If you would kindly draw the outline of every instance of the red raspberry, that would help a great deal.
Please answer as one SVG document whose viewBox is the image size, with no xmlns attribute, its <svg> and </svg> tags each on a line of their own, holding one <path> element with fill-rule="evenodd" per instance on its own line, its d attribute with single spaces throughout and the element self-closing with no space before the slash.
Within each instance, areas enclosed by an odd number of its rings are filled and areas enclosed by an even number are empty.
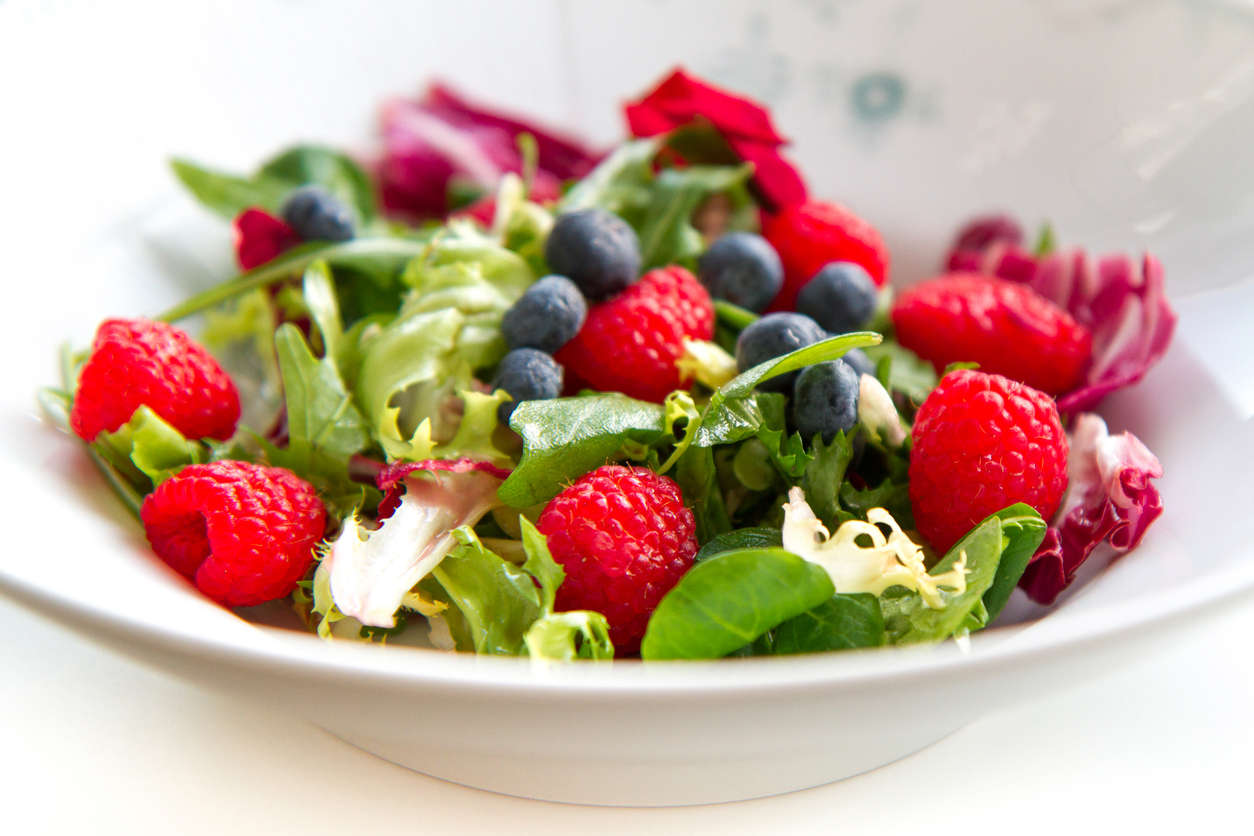
<svg viewBox="0 0 1254 836">
<path fill-rule="evenodd" d="M 602 391 L 618 391 L 636 398 L 658 402 L 685 383 L 675 365 L 682 352 L 682 339 L 709 340 L 713 334 L 714 312 L 708 292 L 692 274 L 682 267 L 672 266 L 651 271 L 614 298 L 590 307 L 584 326 L 555 356 L 573 378 Z"/>
<path fill-rule="evenodd" d="M 677 483 L 646 468 L 605 465 L 584 476 L 548 503 L 538 520 L 538 529 L 545 534 L 554 559 L 563 566 L 567 576 L 557 592 L 556 610 L 588 609 L 604 613 L 610 626 L 610 635 L 619 656 L 637 653 L 650 616 L 660 600 L 691 566 L 698 547 L 693 513 L 685 506 Z"/>
<path fill-rule="evenodd" d="M 326 524 L 326 512 L 313 487 L 288 470 L 237 461 L 222 461 L 186 466 L 145 498 L 141 511 L 146 533 L 155 552 L 170 566 L 193 581 L 200 592 L 228 607 L 252 606 L 287 596 L 311 565 L 314 545 L 322 538 Z"/>
<path fill-rule="evenodd" d="M 866 269 L 878 288 L 885 284 L 889 265 L 889 253 L 878 231 L 868 223 L 840 205 L 814 200 L 785 208 L 775 215 L 764 215 L 762 224 L 763 234 L 779 254 L 785 273 L 783 287 L 768 311 L 794 310 L 797 293 L 823 266 L 834 261 L 854 262 Z"/>
<path fill-rule="evenodd" d="M 240 400 L 234 384 L 212 356 L 189 336 L 166 323 L 141 319 L 129 320 L 113 319 L 104 321 L 96 331 L 91 354 L 81 371 L 70 417 L 73 431 L 86 441 L 93 441 L 101 431 L 115 431 L 129 420 L 138 407 L 145 404 L 187 438 L 230 438 L 240 415 Z"/>
<path fill-rule="evenodd" d="M 985 517 L 1018 501 L 1031 505 L 1048 521 L 1055 512 L 1067 486 L 1068 444 L 1053 400 L 1048 395 L 1005 377 L 972 370 L 957 370 L 945 376 L 920 407 L 915 420 L 909 470 L 909 492 L 917 530 L 939 551 L 946 550 Z"/>
<path fill-rule="evenodd" d="M 1092 334 L 1062 309 L 1025 285 L 971 273 L 955 273 L 928 280 L 903 292 L 892 308 L 892 318 L 899 342 L 934 364 L 938 372 L 953 361 L 975 361 L 986 371 L 1001 374 L 1056 396 L 1081 384 L 1092 350 Z"/>
</svg>

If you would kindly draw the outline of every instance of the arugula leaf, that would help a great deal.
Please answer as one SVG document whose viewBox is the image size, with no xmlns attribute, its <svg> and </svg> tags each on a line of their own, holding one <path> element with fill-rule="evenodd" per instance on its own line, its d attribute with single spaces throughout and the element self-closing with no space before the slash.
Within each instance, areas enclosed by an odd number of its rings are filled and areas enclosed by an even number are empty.
<svg viewBox="0 0 1254 836">
<path fill-rule="evenodd" d="M 838 493 L 844 481 L 846 470 L 853 457 L 853 448 L 850 436 L 843 432 L 838 432 L 830 443 L 826 443 L 819 436 L 814 439 L 811 449 L 812 456 L 806 465 L 801 481 L 801 485 L 810 504 L 816 515 L 831 529 L 851 516 L 839 506 Z"/>
<path fill-rule="evenodd" d="M 691 224 L 692 214 L 706 196 L 724 191 L 747 181 L 753 170 L 752 163 L 734 167 L 696 165 L 681 169 L 666 169 L 656 176 L 650 188 L 651 199 L 639 224 L 640 250 L 644 269 L 675 263 L 689 263 L 705 249 L 702 236 Z"/>
<path fill-rule="evenodd" d="M 698 540 L 703 542 L 730 529 L 731 524 L 722 490 L 720 486 L 712 448 L 689 448 L 679 459 L 673 475 L 680 487 L 686 502 L 694 513 Z"/>
<path fill-rule="evenodd" d="M 754 405 L 745 403 L 757 385 L 765 380 L 818 363 L 840 358 L 850 349 L 878 344 L 882 338 L 873 332 L 852 332 L 830 338 L 760 364 L 746 371 L 714 392 L 704 412 L 701 427 L 694 441 L 697 446 L 710 446 L 742 440 L 754 434 L 761 423 L 759 411 L 755 416 Z"/>
<path fill-rule="evenodd" d="M 349 157 L 332 149 L 311 145 L 299 145 L 282 152 L 263 164 L 259 170 L 250 176 L 233 175 L 211 169 L 185 159 L 176 158 L 171 161 L 172 171 L 200 203 L 229 220 L 248 207 L 259 207 L 276 214 L 289 193 L 304 184 L 319 184 L 353 208 L 361 221 L 372 221 L 377 213 L 377 199 L 370 177 Z"/>
<path fill-rule="evenodd" d="M 524 635 L 524 643 L 532 660 L 565 662 L 580 659 L 597 661 L 613 659 L 614 649 L 609 634 L 608 623 L 602 613 L 584 610 L 546 614 L 534 622 Z"/>
<path fill-rule="evenodd" d="M 500 655 L 518 655 L 524 648 L 524 635 L 542 613 L 539 593 L 530 574 L 506 561 L 485 547 L 469 527 L 464 526 L 453 531 L 459 543 L 432 571 L 432 575 L 464 618 L 468 636 L 476 652 Z"/>
<path fill-rule="evenodd" d="M 524 448 L 521 460 L 499 490 L 499 499 L 512 507 L 525 508 L 552 498 L 568 483 L 612 458 L 628 440 L 648 445 L 670 437 L 663 406 L 629 398 L 616 392 L 585 397 L 525 401 L 516 408 L 509 424 L 523 439 Z"/>
<path fill-rule="evenodd" d="M 998 512 L 995 516 L 1001 520 L 1001 531 L 1004 542 L 994 581 L 983 597 L 983 603 L 987 610 L 986 623 L 991 623 L 1004 608 L 1031 558 L 1047 534 L 1047 525 L 1034 508 L 1023 503 L 1018 503 Z"/>
<path fill-rule="evenodd" d="M 880 484 L 874 487 L 859 490 L 847 481 L 840 485 L 839 494 L 841 505 L 850 513 L 865 520 L 868 509 L 879 507 L 886 509 L 903 528 L 912 529 L 914 525 L 908 482 L 885 478 Z"/>
<path fill-rule="evenodd" d="M 966 554 L 966 589 L 959 594 L 942 586 L 940 593 L 944 606 L 937 609 L 929 609 L 918 594 L 893 596 L 886 593 L 881 599 L 888 643 L 895 644 L 940 641 L 971 625 L 972 612 L 984 607 L 982 599 L 994 582 L 1003 549 L 1002 522 L 995 513 L 975 527 L 948 551 L 929 573 L 934 576 L 951 570 L 962 553 Z"/>
<path fill-rule="evenodd" d="M 783 545 L 780 529 L 768 527 L 748 527 L 725 532 L 714 536 L 697 552 L 694 561 L 698 563 L 709 559 L 725 552 L 752 549 L 778 548 Z"/>
<path fill-rule="evenodd" d="M 747 644 L 782 622 L 821 604 L 836 593 L 825 569 L 779 548 L 729 551 L 695 565 L 661 601 L 650 619 L 640 652 L 645 660 L 719 658 Z"/>
<path fill-rule="evenodd" d="M 363 449 L 370 442 L 364 420 L 354 405 L 331 358 L 316 359 L 298 328 L 293 323 L 285 323 L 276 330 L 275 341 L 284 388 L 290 446 L 308 445 L 345 458 Z"/>
<path fill-rule="evenodd" d="M 427 253 L 432 243 L 420 237 L 378 237 L 356 239 L 340 243 L 312 242 L 301 244 L 260 266 L 184 300 L 156 317 L 167 322 L 175 322 L 257 289 L 279 283 L 301 274 L 314 260 L 323 259 L 332 267 L 370 265 L 372 270 L 398 270 L 413 259 Z"/>
<path fill-rule="evenodd" d="M 884 621 L 878 597 L 867 593 L 851 594 L 836 594 L 832 598 L 800 615 L 780 623 L 772 632 L 772 652 L 776 654 L 793 654 L 881 646 L 885 639 Z"/>
<path fill-rule="evenodd" d="M 635 140 L 622 144 L 568 191 L 559 202 L 556 209 L 557 214 L 588 208 L 598 207 L 621 215 L 626 207 L 648 198 L 644 186 L 652 176 L 651 163 L 663 144 L 663 136 Z"/>
</svg>

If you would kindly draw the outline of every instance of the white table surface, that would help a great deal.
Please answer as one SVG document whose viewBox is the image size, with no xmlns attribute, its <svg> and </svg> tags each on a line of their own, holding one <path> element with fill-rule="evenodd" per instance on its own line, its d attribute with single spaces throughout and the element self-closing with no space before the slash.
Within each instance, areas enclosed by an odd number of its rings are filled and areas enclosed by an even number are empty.
<svg viewBox="0 0 1254 836">
<path fill-rule="evenodd" d="M 752 802 L 708 807 L 642 810 L 567 806 L 508 798 L 445 783 L 400 768 L 352 748 L 276 706 L 248 704 L 203 693 L 105 652 L 1 600 L 0 671 L 0 813 L 9 833 L 439 832 L 726 833 L 806 832 L 949 833 L 1239 831 L 1250 826 L 1248 780 L 1254 769 L 1254 660 L 1248 637 L 1254 633 L 1254 606 L 1247 606 L 1102 680 L 987 717 L 913 757 L 834 785 Z M 97 32 L 104 5 L 84 23 L 81 15 L 45 22 L 39 3 L 0 2 L 0 88 L 9 118 L 0 134 L 3 229 L 17 229 L 32 268 L 39 269 L 43 245 L 58 245 L 62 228 L 83 239 L 74 224 L 109 216 L 144 195 L 165 176 L 152 161 L 172 149 L 223 147 L 227 162 L 248 159 L 257 149 L 231 144 L 231 125 L 195 124 L 186 97 L 161 103 L 177 111 L 162 135 L 136 130 L 133 140 L 101 128 L 138 118 L 131 97 L 109 102 L 103 91 L 133 69 L 154 85 L 146 60 L 163 60 L 159 39 L 151 56 L 110 41 L 125 29 L 132 46 L 145 41 L 140 15 L 128 15 L 121 30 Z M 81 143 L 69 130 L 94 125 L 108 165 L 84 160 Z M 82 187 L 82 201 L 48 186 L 68 181 Z M 11 82 L 37 76 L 43 80 L 40 90 Z M 113 56 L 86 73 L 89 57 Z M 388 70 L 398 79 L 411 70 L 398 65 Z M 6 283 L 25 274 L 10 266 Z"/>
</svg>

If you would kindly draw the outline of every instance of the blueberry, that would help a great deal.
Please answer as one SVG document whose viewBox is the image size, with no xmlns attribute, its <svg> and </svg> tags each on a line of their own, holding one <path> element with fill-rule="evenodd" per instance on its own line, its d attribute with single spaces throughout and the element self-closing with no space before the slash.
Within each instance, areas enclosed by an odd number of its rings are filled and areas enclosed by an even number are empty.
<svg viewBox="0 0 1254 836">
<path fill-rule="evenodd" d="M 846 352 L 841 359 L 847 364 L 853 368 L 859 375 L 865 374 L 876 377 L 876 366 L 862 349 L 854 348 Z"/>
<path fill-rule="evenodd" d="M 514 400 L 500 404 L 497 414 L 500 421 L 507 424 L 516 406 L 523 401 L 555 398 L 560 394 L 563 382 L 563 369 L 550 355 L 532 348 L 518 348 L 509 352 L 500 363 L 492 385 L 494 389 L 504 389 Z"/>
<path fill-rule="evenodd" d="M 355 225 L 352 211 L 326 189 L 316 185 L 305 185 L 292 192 L 281 208 L 282 217 L 296 232 L 303 241 L 347 241 L 355 236 Z"/>
<path fill-rule="evenodd" d="M 802 288 L 797 297 L 797 310 L 811 317 L 829 332 L 837 334 L 862 329 L 869 321 L 874 311 L 876 299 L 876 288 L 867 271 L 859 265 L 851 262 L 831 262 L 819 270 Z"/>
<path fill-rule="evenodd" d="M 633 229 L 618 216 L 600 209 L 585 209 L 564 214 L 558 217 L 548 237 L 545 248 L 545 259 L 555 272 L 569 277 L 589 300 L 598 301 L 611 297 L 635 282 L 639 277 L 641 262 L 638 239 Z"/>
<path fill-rule="evenodd" d="M 765 316 L 751 324 L 741 332 L 736 345 L 736 358 L 738 369 L 743 372 L 761 363 L 822 340 L 828 336 L 820 326 L 809 317 L 795 313 L 773 313 Z M 761 383 L 758 388 L 767 391 L 787 392 L 792 386 L 797 374 L 792 372 Z"/>
<path fill-rule="evenodd" d="M 738 306 L 757 312 L 763 310 L 779 292 L 783 279 L 783 269 L 778 254 L 762 236 L 745 232 L 733 232 L 724 235 L 714 242 L 698 261 L 699 277 L 714 298 L 724 299 Z"/>
<path fill-rule="evenodd" d="M 570 279 L 552 274 L 537 281 L 523 294 L 505 314 L 502 323 L 502 332 L 509 348 L 534 348 L 552 355 L 577 334 L 587 316 L 587 303 L 577 287 Z"/>
<path fill-rule="evenodd" d="M 859 396 L 859 375 L 850 365 L 839 359 L 814 365 L 802 370 L 795 383 L 792 403 L 794 418 L 798 431 L 807 443 L 818 434 L 827 442 L 831 442 L 837 432 L 847 432 L 856 425 Z"/>
</svg>

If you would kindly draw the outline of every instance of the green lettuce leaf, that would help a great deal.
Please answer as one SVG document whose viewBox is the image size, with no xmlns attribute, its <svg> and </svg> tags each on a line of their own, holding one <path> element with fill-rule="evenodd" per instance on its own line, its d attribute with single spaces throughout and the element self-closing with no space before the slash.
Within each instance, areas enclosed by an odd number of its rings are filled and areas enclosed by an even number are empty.
<svg viewBox="0 0 1254 836">
<path fill-rule="evenodd" d="M 803 613 L 831 598 L 836 593 L 825 569 L 779 548 L 729 551 L 697 564 L 667 593 L 651 616 L 640 651 L 644 659 L 697 659 L 720 658 L 747 644 L 782 622 Z"/>
<path fill-rule="evenodd" d="M 110 433 L 102 433 L 94 444 L 98 452 L 122 473 L 138 471 L 155 487 L 187 465 L 208 461 L 208 451 L 203 444 L 186 438 L 147 406 L 139 406 L 127 423 Z M 147 488 L 140 479 L 131 478 L 131 482 L 147 492 Z"/>
<path fill-rule="evenodd" d="M 540 587 L 542 608 L 547 613 L 553 612 L 556 593 L 565 578 L 565 572 L 552 556 L 545 537 L 526 516 L 519 515 L 519 521 L 526 558 L 522 568 L 534 578 Z"/>
<path fill-rule="evenodd" d="M 881 377 L 881 381 L 889 391 L 900 392 L 916 404 L 921 403 L 938 383 L 938 378 L 932 365 L 908 349 L 893 340 L 887 340 L 877 345 L 864 348 L 864 352 L 877 368 L 877 376 L 880 369 L 887 368 L 886 374 Z"/>
<path fill-rule="evenodd" d="M 532 660 L 561 662 L 583 659 L 596 661 L 611 660 L 615 652 L 609 634 L 608 623 L 602 614 L 594 611 L 569 611 L 547 614 L 536 620 L 524 635 L 524 643 Z"/>
<path fill-rule="evenodd" d="M 637 226 L 643 267 L 647 269 L 675 263 L 692 264 L 705 247 L 702 236 L 691 223 L 693 213 L 704 198 L 730 189 L 747 181 L 753 170 L 751 163 L 738 166 L 719 166 L 695 165 L 680 169 L 668 168 L 659 173 L 650 185 L 650 199 Z"/>
<path fill-rule="evenodd" d="M 485 547 L 469 527 L 464 526 L 453 532 L 458 543 L 431 572 L 452 603 L 463 616 L 474 651 L 481 654 L 516 655 L 524 651 L 524 635 L 542 613 L 541 600 L 531 574 L 503 559 Z"/>
<path fill-rule="evenodd" d="M 504 313 L 533 281 L 533 272 L 518 255 L 500 247 L 468 227 L 462 227 L 432 246 L 430 252 L 410 263 L 401 279 L 411 289 L 398 315 L 361 347 L 362 357 L 356 388 L 357 395 L 385 452 L 394 457 L 412 455 L 412 441 L 423 420 L 430 418 L 429 432 L 437 442 L 448 440 L 456 430 L 455 419 L 448 415 L 447 405 L 457 392 L 473 389 L 473 372 L 493 366 L 507 351 L 499 326 Z"/>
</svg>

